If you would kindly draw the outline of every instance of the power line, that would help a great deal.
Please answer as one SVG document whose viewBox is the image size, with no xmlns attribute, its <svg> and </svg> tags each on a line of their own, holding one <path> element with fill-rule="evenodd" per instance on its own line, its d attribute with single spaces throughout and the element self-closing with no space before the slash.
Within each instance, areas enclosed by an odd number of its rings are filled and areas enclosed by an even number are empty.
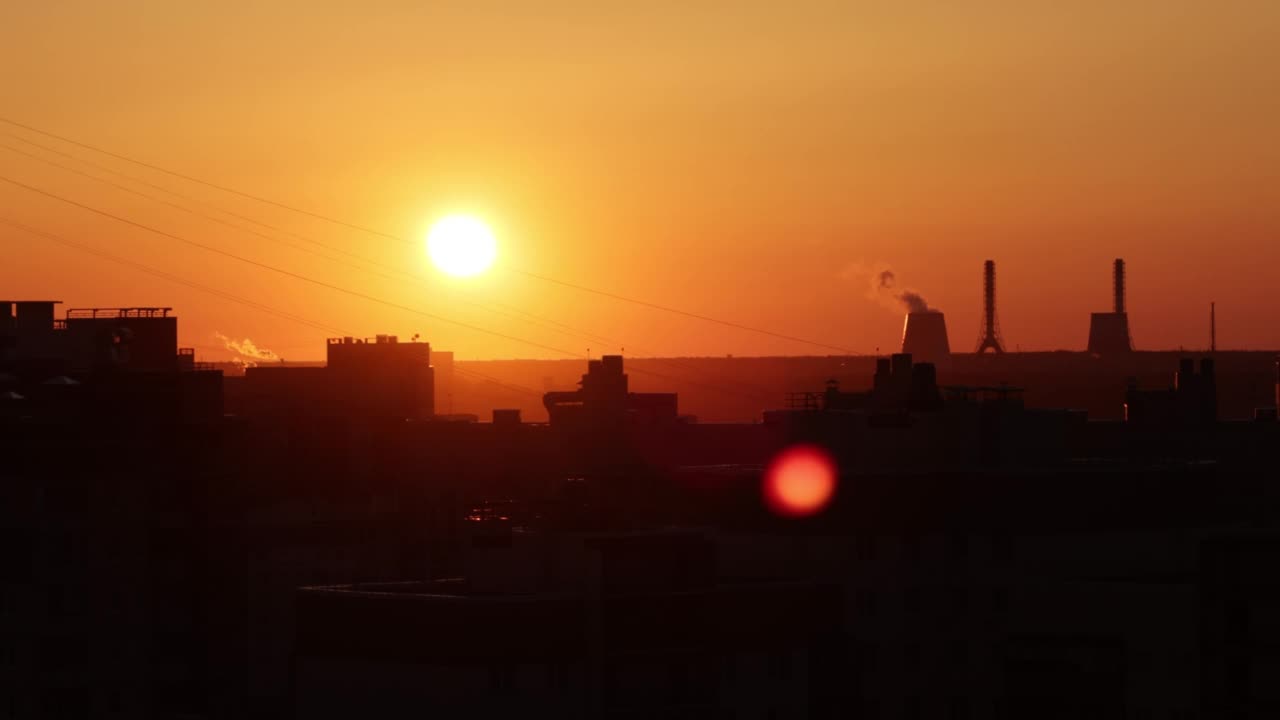
<svg viewBox="0 0 1280 720">
<path fill-rule="evenodd" d="M 0 180 L 30 191 L 100 215 L 119 222 L 246 264 L 347 295 L 478 332 L 576 358 L 577 353 L 510 335 L 479 326 L 424 311 L 297 273 L 266 263 L 261 262 L 140 223 L 1 175 Z"/>
<path fill-rule="evenodd" d="M 182 200 L 199 205 L 269 230 L 291 236 L 325 249 L 359 260 L 374 262 L 361 256 L 303 235 L 227 209 L 176 191 L 172 189 L 91 161 L 79 156 L 53 148 L 17 134 L 2 133 L 7 137 L 47 152 L 88 166 L 94 169 L 167 194 Z M 50 160 L 33 155 L 27 155 L 43 162 L 53 164 Z M 83 172 L 54 164 L 78 173 Z M 110 182 L 103 179 L 95 178 L 103 182 Z M 115 185 L 124 189 L 123 185 Z"/>
<path fill-rule="evenodd" d="M 457 367 L 455 362 L 454 372 L 478 378 L 486 381 L 496 386 L 524 394 L 529 394 L 540 397 L 544 394 L 526 386 L 506 382 L 494 377 L 468 369 Z"/>
<path fill-rule="evenodd" d="M 24 189 L 144 230 L 247 264 L 348 295 L 457 326 L 572 357 L 577 357 L 577 353 L 532 341 L 424 311 L 319 280 L 266 263 L 260 262 L 128 219 L 65 197 L 0 175 L 0 180 Z M 724 390 L 713 385 L 690 380 L 695 384 L 700 384 L 713 389 Z M 639 371 L 660 376 L 661 374 L 650 371 Z"/>
<path fill-rule="evenodd" d="M 360 258 L 373 265 L 387 268 L 393 275 L 379 272 L 335 258 L 283 241 L 278 238 L 224 220 L 134 189 L 109 179 L 92 174 L 1 143 L 0 148 L 93 180 L 132 194 L 206 219 L 275 242 L 279 242 L 287 247 L 309 253 L 338 264 L 372 274 L 383 279 L 407 281 L 421 287 L 427 287 L 419 279 L 373 260 Z M 529 317 L 523 317 L 489 307 L 479 303 L 467 301 L 468 304 L 494 314 L 522 322 L 534 322 L 555 325 L 565 328 L 572 334 L 598 342 L 622 346 L 624 342 L 585 331 L 575 329 L 570 326 L 521 311 L 515 311 Z M 656 362 L 695 373 L 700 371 L 676 359 L 666 359 L 652 358 Z M 89 163 L 66 153 L 62 153 L 36 143 L 29 143 L 37 147 L 88 164 L 105 172 L 114 172 L 109 169 Z M 754 385 L 739 382 L 740 387 L 749 388 L 749 393 L 767 397 L 768 391 Z M 677 379 L 670 376 L 637 369 L 637 372 L 653 374 L 658 377 Z M 5 134 L 10 137 L 26 141 L 18 136 Z M 556 332 L 566 332 L 549 328 Z"/>
<path fill-rule="evenodd" d="M 568 282 L 526 271 L 515 270 L 513 271 L 542 281 L 601 296 L 703 321 L 786 340 L 839 351 L 843 354 L 857 354 L 851 349 L 745 325 L 734 322 L 666 306 Z"/>
<path fill-rule="evenodd" d="M 198 178 L 89 144 L 4 117 L 0 117 L 0 122 L 64 142 L 181 179 L 327 222 L 350 229 L 409 244 L 414 244 L 408 239 L 366 226 L 350 222 Z M 858 354 L 849 348 L 773 331 L 698 313 L 689 312 L 663 305 L 526 271 L 511 269 L 515 273 L 575 290 L 608 298 L 727 327 L 830 350 L 835 350 L 843 354 Z"/>
<path fill-rule="evenodd" d="M 0 148 L 93 180 L 146 199 L 262 238 L 383 279 L 411 283 L 417 286 L 430 289 L 420 278 L 381 262 L 341 250 L 298 234 L 286 231 L 225 210 L 220 211 L 276 231 L 285 233 L 327 249 L 356 259 L 386 271 L 381 272 L 284 241 L 278 238 L 140 191 L 109 179 L 0 143 Z M 462 301 L 467 304 L 493 314 L 519 321 L 554 326 L 546 328 L 554 332 L 586 338 L 594 342 L 621 343 L 588 331 L 582 330 L 508 306 L 497 304 L 498 309 L 471 301 Z M 44 146 L 11 134 L 5 135 L 26 142 L 44 150 L 85 163 L 92 167 L 153 187 L 162 188 Z M 190 202 L 200 202 L 176 193 L 171 193 Z"/>
<path fill-rule="evenodd" d="M 49 137 L 143 167 L 191 182 L 294 212 L 305 215 L 341 226 L 394 240 L 404 240 L 397 236 L 290 205 L 201 179 L 91 145 L 6 118 L 0 117 L 1 122 Z"/>
<path fill-rule="evenodd" d="M 24 224 L 0 215 L 0 224 L 49 240 L 80 251 L 160 278 L 232 301 L 275 316 L 341 336 L 352 335 L 350 331 L 316 322 L 303 317 L 282 311 L 255 301 L 177 276 L 141 263 L 117 256 L 112 254 Z M 507 382 L 479 372 L 455 366 L 454 372 L 482 379 L 494 385 L 517 392 L 542 396 L 539 392 L 528 387 Z M 196 346 L 208 349 L 223 349 L 210 346 Z"/>
<path fill-rule="evenodd" d="M 297 323 L 321 330 L 329 334 L 342 336 L 354 334 L 349 331 L 286 312 L 244 297 L 174 275 L 150 266 L 100 250 L 1 216 L 0 224 L 8 226 L 106 260 L 194 289 Z M 455 366 L 455 371 L 483 379 L 495 385 L 518 392 L 540 396 L 539 392 L 527 387 L 510 383 L 479 372 Z M 639 368 L 632 368 L 632 371 L 680 381 L 682 379 Z M 685 378 L 685 381 L 733 394 L 739 394 L 733 391 Z"/>
<path fill-rule="evenodd" d="M 37 155 L 0 143 L 0 148 L 47 164 L 54 167 L 82 176 L 168 207 L 244 232 L 329 261 L 374 274 L 385 279 L 397 279 L 392 276 L 362 267 L 318 252 L 314 250 L 284 241 L 278 238 L 181 205 L 129 187 L 106 178 L 100 177 Z"/>
<path fill-rule="evenodd" d="M 19 230 L 63 245 L 100 258 L 182 285 L 211 294 L 290 321 L 306 325 L 330 334 L 349 335 L 346 331 L 274 308 L 238 295 L 177 276 L 141 263 L 109 253 L 21 223 L 1 216 L 0 223 Z"/>
<path fill-rule="evenodd" d="M 94 256 L 185 286 L 291 321 L 341 336 L 350 335 L 350 331 L 330 326 L 265 305 L 261 303 L 165 272 L 147 265 L 130 260 L 0 216 L 0 224 L 8 226 Z M 542 393 L 525 386 L 506 382 L 482 373 L 454 366 L 455 372 L 484 380 L 489 383 L 508 390 L 540 397 Z M 223 349 L 197 345 L 205 349 Z"/>
</svg>

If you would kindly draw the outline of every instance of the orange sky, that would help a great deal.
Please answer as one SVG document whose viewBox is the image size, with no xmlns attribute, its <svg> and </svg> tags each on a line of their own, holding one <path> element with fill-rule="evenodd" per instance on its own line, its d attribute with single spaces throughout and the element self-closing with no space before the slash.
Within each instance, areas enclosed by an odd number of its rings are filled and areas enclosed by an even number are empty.
<svg viewBox="0 0 1280 720">
<path fill-rule="evenodd" d="M 370 295 L 571 352 L 618 349 L 468 305 L 516 307 L 616 341 L 631 354 L 808 354 L 828 351 L 568 291 L 512 272 L 529 271 L 868 353 L 900 340 L 901 316 L 867 297 L 869 270 L 884 264 L 946 314 L 954 349 L 970 350 L 978 337 L 981 261 L 998 260 L 1001 328 L 1011 349 L 1083 348 L 1090 311 L 1109 309 L 1110 261 L 1120 255 L 1129 262 L 1131 326 L 1140 349 L 1206 345 L 1208 302 L 1217 301 L 1221 348 L 1280 347 L 1275 277 L 1280 258 L 1280 2 L 729 3 L 530 3 L 314 2 L 121 2 L 16 3 L 0 26 L 0 115 L 212 181 L 416 240 L 441 212 L 470 211 L 490 221 L 501 241 L 500 267 L 478 280 L 449 280 L 427 267 L 422 250 L 211 190 L 28 133 L 11 132 L 420 277 L 416 284 L 374 275 L 189 215 L 0 149 L 0 174 L 231 252 Z M 416 334 L 463 357 L 554 357 L 557 353 L 361 300 L 219 257 L 0 183 L 0 215 L 354 334 Z M 321 357 L 325 333 L 1 227 L 0 296 L 58 298 L 72 305 L 171 305 L 182 319 L 180 341 L 220 360 L 215 332 L 253 341 L 296 359 Z M 0 144 L 46 154 L 10 138 L 0 126 Z"/>
</svg>

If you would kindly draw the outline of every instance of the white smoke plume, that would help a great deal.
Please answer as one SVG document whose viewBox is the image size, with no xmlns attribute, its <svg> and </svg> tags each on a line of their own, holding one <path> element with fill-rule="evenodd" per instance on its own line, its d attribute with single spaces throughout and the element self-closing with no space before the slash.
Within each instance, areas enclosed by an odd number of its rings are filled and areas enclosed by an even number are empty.
<svg viewBox="0 0 1280 720">
<path fill-rule="evenodd" d="M 915 289 L 898 289 L 896 275 L 887 265 L 880 263 L 868 269 L 860 263 L 853 263 L 841 273 L 843 277 L 849 278 L 865 274 L 870 276 L 867 297 L 894 311 L 904 309 L 910 313 L 939 312 L 936 308 L 930 307 L 924 297 Z"/>
<path fill-rule="evenodd" d="M 283 359 L 272 350 L 259 346 L 247 337 L 242 340 L 236 340 L 218 332 L 214 332 L 215 337 L 224 344 L 225 348 L 236 355 L 231 361 L 246 367 L 255 367 L 260 362 L 275 362 Z"/>
</svg>

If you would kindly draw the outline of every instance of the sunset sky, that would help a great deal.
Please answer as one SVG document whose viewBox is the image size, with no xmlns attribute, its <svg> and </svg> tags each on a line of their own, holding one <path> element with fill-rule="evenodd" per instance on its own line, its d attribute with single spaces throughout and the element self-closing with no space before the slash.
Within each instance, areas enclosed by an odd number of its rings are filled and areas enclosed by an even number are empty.
<svg viewBox="0 0 1280 720">
<path fill-rule="evenodd" d="M 872 273 L 887 267 L 946 314 L 953 349 L 970 351 L 978 339 L 983 259 L 997 260 L 1001 328 L 1010 349 L 1083 349 L 1090 312 L 1110 309 L 1110 261 L 1128 260 L 1131 330 L 1139 349 L 1207 346 L 1209 302 L 1217 301 L 1220 348 L 1280 348 L 1280 80 L 1280 2 L 724 2 L 205 2 L 68 0 L 7 5 L 0 28 L 0 116 L 185 174 L 408 240 L 368 234 L 179 179 L 1 123 L 0 144 L 99 175 L 85 160 L 181 193 L 188 201 L 112 175 L 114 181 L 247 227 L 224 210 L 273 225 L 256 231 L 296 246 L 319 240 L 336 262 L 178 210 L 0 148 L 1 175 L 194 241 L 388 302 L 489 329 L 490 335 L 247 265 L 0 182 L 0 216 L 349 334 L 415 334 L 464 358 L 559 356 L 556 351 L 653 355 L 827 354 L 833 350 L 678 316 L 549 283 L 529 273 L 862 352 L 896 348 L 903 315 L 869 295 Z M 181 317 L 181 342 L 210 360 L 228 357 L 215 333 L 252 341 L 293 359 L 321 358 L 326 331 L 219 298 L 1 225 L 0 297 L 64 300 L 68 306 L 168 305 Z M 496 267 L 473 279 L 446 278 L 429 265 L 421 241 L 432 219 L 455 212 L 475 214 L 492 226 L 500 246 Z M 526 323 L 522 311 L 568 326 Z M 56 156 L 13 135 L 74 156 Z"/>
</svg>

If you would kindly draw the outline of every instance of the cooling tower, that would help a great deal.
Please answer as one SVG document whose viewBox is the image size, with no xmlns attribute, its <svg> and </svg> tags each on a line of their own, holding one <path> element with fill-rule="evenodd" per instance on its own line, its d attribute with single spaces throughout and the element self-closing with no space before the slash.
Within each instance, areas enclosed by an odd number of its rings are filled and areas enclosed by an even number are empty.
<svg viewBox="0 0 1280 720">
<path fill-rule="evenodd" d="M 922 362 L 942 363 L 949 360 L 950 352 L 944 314 L 936 311 L 908 313 L 905 320 L 902 347 L 902 352 L 910 354 L 915 361 Z"/>
</svg>

